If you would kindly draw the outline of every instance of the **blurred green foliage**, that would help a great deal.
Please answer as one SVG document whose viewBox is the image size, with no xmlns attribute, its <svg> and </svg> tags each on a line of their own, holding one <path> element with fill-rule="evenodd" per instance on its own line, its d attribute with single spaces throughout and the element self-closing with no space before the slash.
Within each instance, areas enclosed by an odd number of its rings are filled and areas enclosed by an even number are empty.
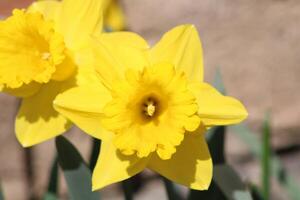
<svg viewBox="0 0 300 200">
<path fill-rule="evenodd" d="M 58 181 L 58 164 L 57 157 L 55 157 L 53 161 L 53 163 L 51 169 L 50 176 L 49 178 L 48 189 L 43 199 L 46 200 L 58 200 L 58 186 L 59 188 Z"/>
<path fill-rule="evenodd" d="M 271 136 L 270 132 L 269 115 L 267 115 L 263 125 L 263 131 L 262 129 L 263 134 L 262 149 L 262 162 L 261 160 L 262 168 L 262 186 L 263 198 L 266 199 L 270 199 L 270 163 L 271 148 L 270 141 L 270 136 Z"/>
<path fill-rule="evenodd" d="M 74 146 L 66 139 L 62 136 L 56 137 L 56 145 L 58 156 L 58 162 L 63 171 L 67 184 L 71 200 L 100 200 L 100 194 L 97 192 L 92 192 L 91 179 L 91 172 L 89 168 L 84 161 L 80 154 Z"/>
<path fill-rule="evenodd" d="M 4 196 L 2 190 L 1 183 L 0 185 L 0 200 L 4 200 Z"/>
</svg>

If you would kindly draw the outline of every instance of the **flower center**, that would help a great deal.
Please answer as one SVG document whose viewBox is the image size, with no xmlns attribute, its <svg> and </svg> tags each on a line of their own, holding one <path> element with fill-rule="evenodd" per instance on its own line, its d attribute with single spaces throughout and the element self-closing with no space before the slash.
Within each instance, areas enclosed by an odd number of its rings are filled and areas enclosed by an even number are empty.
<svg viewBox="0 0 300 200">
<path fill-rule="evenodd" d="M 154 98 L 149 97 L 143 104 L 143 112 L 145 116 L 150 118 L 154 117 L 154 116 L 157 112 L 157 103 L 155 99 L 154 101 Z"/>
<path fill-rule="evenodd" d="M 48 52 L 45 52 L 41 54 L 42 59 L 44 60 L 48 60 L 51 56 L 52 55 Z"/>
</svg>

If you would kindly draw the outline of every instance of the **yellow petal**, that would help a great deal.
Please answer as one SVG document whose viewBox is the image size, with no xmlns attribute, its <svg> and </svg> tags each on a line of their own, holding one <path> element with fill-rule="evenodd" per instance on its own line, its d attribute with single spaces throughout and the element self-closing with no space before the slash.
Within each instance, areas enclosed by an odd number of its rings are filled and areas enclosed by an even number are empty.
<svg viewBox="0 0 300 200">
<path fill-rule="evenodd" d="M 1 88 L 0 86 L 0 91 L 18 97 L 28 97 L 34 94 L 39 91 L 39 90 L 42 85 L 38 83 L 34 82 L 29 83 L 31 84 L 25 84 L 18 88 L 12 89 L 4 86 Z"/>
<path fill-rule="evenodd" d="M 113 31 L 120 31 L 124 29 L 125 27 L 125 21 L 124 14 L 120 6 L 116 0 L 112 0 L 105 12 L 104 23 L 106 27 Z"/>
<path fill-rule="evenodd" d="M 196 97 L 198 105 L 198 114 L 201 120 L 205 126 L 224 125 L 235 124 L 240 122 L 245 119 L 248 115 L 247 111 L 241 102 L 236 99 L 232 98 L 233 97 L 224 96 L 218 92 L 218 91 L 208 84 L 204 83 L 190 83 L 190 88 Z"/>
<path fill-rule="evenodd" d="M 209 186 L 212 179 L 212 160 L 205 139 L 204 135 L 204 131 L 199 130 L 194 134 L 186 134 L 184 139 L 182 143 L 178 146 L 176 151 L 173 155 L 170 160 L 161 160 L 157 155 L 153 155 L 149 161 L 148 167 L 153 170 L 159 173 L 169 179 L 173 181 L 186 186 L 193 189 L 200 190 L 206 190 Z"/>
<path fill-rule="evenodd" d="M 94 41 L 95 43 L 94 47 L 95 53 L 96 65 L 96 69 L 105 85 L 109 87 L 117 80 L 123 77 L 127 69 L 131 69 L 142 70 L 144 67 L 149 65 L 148 56 L 148 51 L 149 47 L 147 43 L 140 37 L 134 33 L 124 32 L 119 32 L 115 33 L 102 34 Z"/>
<path fill-rule="evenodd" d="M 165 34 L 159 42 L 155 45 L 151 51 L 151 61 L 154 63 L 165 61 L 170 62 L 178 69 L 176 70 L 181 70 L 185 72 L 190 80 L 193 80 L 203 82 L 203 59 L 201 42 L 196 29 L 193 25 L 182 25 L 175 28 Z"/>
<path fill-rule="evenodd" d="M 92 180 L 93 190 L 100 189 L 110 184 L 118 182 L 126 179 L 142 171 L 146 167 L 148 160 L 148 158 L 141 159 L 133 155 L 131 156 L 126 156 L 121 153 L 116 149 L 111 141 L 103 141 L 101 145 L 101 151 L 95 168 L 93 173 Z"/>
<path fill-rule="evenodd" d="M 74 59 L 71 53 L 67 53 L 67 51 L 64 52 L 66 52 L 65 54 L 66 56 L 62 63 L 56 66 L 56 70 L 53 74 L 51 78 L 56 81 L 62 81 L 66 80 L 71 77 L 71 76 L 75 74 L 76 70 L 76 64 L 74 63 Z"/>
<path fill-rule="evenodd" d="M 43 1 L 34 2 L 28 9 L 29 12 L 37 12 L 42 13 L 44 17 L 48 20 L 52 20 L 56 23 L 61 10 L 61 2 L 52 0 L 45 0 Z"/>
<path fill-rule="evenodd" d="M 86 41 L 90 36 L 94 34 L 101 33 L 102 29 L 102 22 L 103 4 L 103 0 L 63 0 L 62 5 L 61 12 L 58 19 L 58 29 L 65 37 L 65 42 L 69 48 L 80 48 Z"/>
<path fill-rule="evenodd" d="M 96 85 L 92 86 L 88 85 L 83 85 L 68 90 L 57 96 L 54 102 L 54 106 L 57 111 L 69 119 L 73 122 L 80 128 L 87 133 L 92 135 L 92 136 L 102 140 L 106 140 L 109 134 L 113 134 L 104 131 L 101 125 L 101 118 L 103 114 L 103 108 L 106 103 L 111 100 L 110 94 L 104 86 L 100 85 Z"/>
<path fill-rule="evenodd" d="M 21 144 L 25 147 L 31 146 L 37 144 L 61 134 L 70 128 L 70 124 L 67 119 L 54 110 L 52 103 L 56 95 L 60 92 L 61 88 L 60 84 L 54 82 L 50 82 L 42 87 L 39 92 L 32 96 L 28 98 L 23 99 L 18 114 L 16 118 L 15 129 L 17 137 Z"/>
</svg>

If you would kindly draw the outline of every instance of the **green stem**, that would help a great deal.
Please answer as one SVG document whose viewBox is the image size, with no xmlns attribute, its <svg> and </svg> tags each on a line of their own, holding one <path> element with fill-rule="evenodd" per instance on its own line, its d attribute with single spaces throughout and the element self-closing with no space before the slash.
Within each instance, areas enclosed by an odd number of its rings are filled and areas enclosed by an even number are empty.
<svg viewBox="0 0 300 200">
<path fill-rule="evenodd" d="M 263 196 L 265 200 L 269 200 L 270 198 L 270 166 L 271 168 L 270 161 L 271 152 L 270 141 L 270 132 L 269 119 L 269 115 L 267 115 L 263 127 L 263 144 L 262 148 L 263 152 L 262 159 L 262 170 L 263 174 L 262 178 L 263 188 Z"/>
<path fill-rule="evenodd" d="M 167 179 L 163 177 L 162 176 L 163 182 L 164 184 L 166 189 L 167 195 L 169 200 L 181 200 L 183 199 L 175 188 L 173 183 Z"/>
<path fill-rule="evenodd" d="M 133 200 L 133 195 L 134 197 L 133 192 L 134 192 L 133 190 L 132 183 L 131 179 L 129 179 L 122 181 L 121 184 L 124 194 L 125 198 L 125 200 Z"/>
</svg>

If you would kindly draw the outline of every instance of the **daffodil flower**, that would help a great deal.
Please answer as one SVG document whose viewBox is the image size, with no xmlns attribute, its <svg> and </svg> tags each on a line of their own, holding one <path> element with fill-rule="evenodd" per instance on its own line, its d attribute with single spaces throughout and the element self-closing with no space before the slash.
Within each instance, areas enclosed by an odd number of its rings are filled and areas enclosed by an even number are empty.
<svg viewBox="0 0 300 200">
<path fill-rule="evenodd" d="M 96 0 L 75 0 L 53 1 L 47 0 L 33 3 L 28 9 L 21 10 L 15 9 L 10 17 L 0 22 L 0 90 L 15 96 L 23 98 L 16 118 L 15 129 L 18 139 L 25 148 L 61 134 L 66 131 L 70 126 L 70 122 L 64 117 L 54 110 L 52 102 L 57 94 L 66 89 L 79 82 L 78 75 L 80 71 L 85 71 L 88 69 L 82 69 L 87 63 L 92 62 L 86 47 L 92 34 L 96 34 L 101 32 L 102 24 L 102 1 Z M 84 82 L 83 78 L 80 82 Z"/>
<path fill-rule="evenodd" d="M 247 118 L 247 111 L 239 101 L 231 97 L 221 95 L 217 90 L 203 81 L 203 66 L 202 49 L 198 33 L 193 25 L 182 25 L 171 30 L 152 48 L 140 37 L 132 33 L 114 33 L 101 35 L 95 45 L 96 69 L 99 79 L 98 84 L 81 85 L 66 91 L 58 96 L 54 102 L 55 109 L 74 122 L 82 129 L 93 136 L 102 140 L 101 151 L 93 175 L 92 181 L 94 190 L 99 189 L 105 186 L 128 178 L 140 172 L 147 167 L 176 182 L 198 190 L 207 189 L 212 179 L 212 160 L 205 139 L 205 130 L 213 126 L 235 124 Z"/>
</svg>

